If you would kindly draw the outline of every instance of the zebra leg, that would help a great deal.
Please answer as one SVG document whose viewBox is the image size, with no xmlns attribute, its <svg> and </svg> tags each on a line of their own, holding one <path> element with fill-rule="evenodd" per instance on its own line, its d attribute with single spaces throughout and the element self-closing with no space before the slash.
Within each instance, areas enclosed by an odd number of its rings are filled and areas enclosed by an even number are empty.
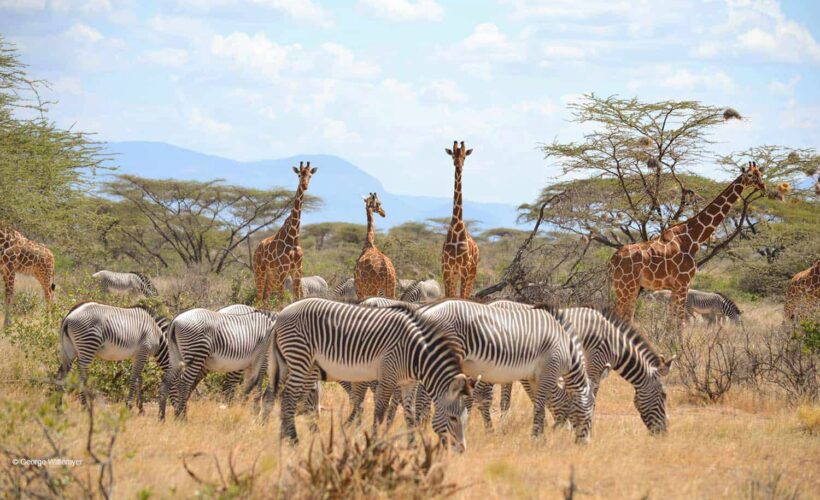
<svg viewBox="0 0 820 500">
<path fill-rule="evenodd" d="M 396 388 L 396 382 L 394 376 L 384 376 L 379 381 L 375 396 L 375 401 L 374 420 L 372 428 L 374 435 L 378 435 L 379 429 L 384 420 L 387 408 L 389 405 L 390 398 Z"/>
<path fill-rule="evenodd" d="M 73 363 L 76 356 L 73 357 L 63 357 L 61 360 L 61 364 L 55 376 L 56 389 L 56 406 L 59 412 L 62 405 L 62 401 L 65 390 L 64 380 L 70 371 Z"/>
<path fill-rule="evenodd" d="M 239 385 L 243 378 L 243 371 L 234 371 L 226 374 L 221 389 L 223 399 L 226 404 L 232 403 L 235 393 L 235 388 Z"/>
<path fill-rule="evenodd" d="M 421 428 L 425 426 L 430 419 L 430 417 L 432 406 L 432 399 L 422 384 L 418 383 L 415 386 L 415 403 L 414 414 L 416 427 Z"/>
<path fill-rule="evenodd" d="M 287 440 L 294 445 L 298 444 L 298 437 L 295 425 L 295 414 L 298 403 L 307 387 L 310 374 L 303 371 L 290 370 L 287 377 L 281 403 L 280 434 L 280 440 Z"/>
<path fill-rule="evenodd" d="M 546 406 L 549 402 L 551 412 L 555 413 L 558 406 L 558 381 L 559 375 L 557 371 L 558 360 L 549 360 L 541 376 L 538 380 L 534 388 L 534 412 L 532 436 L 537 437 L 543 434 L 545 417 Z"/>
<path fill-rule="evenodd" d="M 491 414 L 491 408 L 493 396 L 493 384 L 480 381 L 478 381 L 475 386 L 473 392 L 473 399 L 477 400 L 484 423 L 485 429 L 489 431 L 493 430 Z"/>
<path fill-rule="evenodd" d="M 178 374 L 175 369 L 167 369 L 163 375 L 163 376 L 160 388 L 159 399 L 159 418 L 161 422 L 165 420 L 166 407 L 169 394 L 173 388 L 175 394 L 177 391 L 177 387 Z M 178 400 L 178 395 L 175 395 L 172 399 L 172 404 L 175 403 L 174 399 Z"/>
<path fill-rule="evenodd" d="M 511 395 L 513 384 L 511 383 L 502 385 L 501 391 L 500 408 L 500 419 L 503 420 L 507 415 L 509 411 L 511 403 Z"/>
<path fill-rule="evenodd" d="M 404 410 L 406 420 L 407 416 L 407 405 L 406 405 L 403 391 L 403 387 L 397 387 L 392 394 L 386 414 L 386 421 L 385 430 L 389 431 L 392 427 L 398 409 L 399 403 L 401 400 Z M 412 410 L 412 393 L 411 396 L 411 405 L 410 409 Z"/>
<path fill-rule="evenodd" d="M 147 361 L 149 353 L 148 349 L 140 349 L 136 354 L 133 360 L 132 369 L 129 385 L 129 392 L 126 403 L 126 407 L 130 410 L 133 406 L 133 402 L 136 397 L 137 401 L 138 411 L 141 415 L 143 413 L 142 396 L 142 371 Z"/>
<path fill-rule="evenodd" d="M 176 418 L 185 418 L 187 411 L 187 402 L 195 386 L 204 376 L 204 359 L 188 359 L 182 371 L 178 384 L 178 399 L 175 414 Z"/>
<path fill-rule="evenodd" d="M 82 359 L 83 357 L 79 358 L 77 363 L 80 376 L 80 396 L 81 406 L 85 409 L 88 405 L 88 399 L 90 396 L 90 392 L 87 387 L 88 372 L 88 368 L 93 358 Z"/>
<path fill-rule="evenodd" d="M 351 412 L 343 425 L 348 426 L 355 423 L 358 426 L 361 422 L 362 406 L 369 384 L 365 383 L 347 383 L 350 388 L 348 394 L 351 408 Z"/>
<path fill-rule="evenodd" d="M 310 394 L 314 392 L 314 388 L 318 393 L 318 387 L 320 374 L 318 369 L 313 369 L 308 376 L 308 382 L 304 390 L 307 394 L 303 395 L 301 399 L 305 397 L 306 401 L 303 401 L 307 410 L 309 410 L 309 427 L 312 432 L 317 433 L 319 432 L 318 419 L 319 421 L 319 408 L 318 399 L 313 401 L 312 408 L 308 406 Z"/>
</svg>

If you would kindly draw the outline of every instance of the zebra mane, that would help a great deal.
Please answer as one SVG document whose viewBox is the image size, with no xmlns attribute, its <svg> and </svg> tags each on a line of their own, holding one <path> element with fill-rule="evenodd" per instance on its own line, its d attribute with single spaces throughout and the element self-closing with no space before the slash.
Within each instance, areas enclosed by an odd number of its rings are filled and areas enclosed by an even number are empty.
<svg viewBox="0 0 820 500">
<path fill-rule="evenodd" d="M 491 305 L 498 302 L 505 301 L 511 301 L 510 299 L 496 298 L 490 300 L 486 302 L 484 302 L 484 304 L 489 305 Z M 524 303 L 522 302 L 517 302 L 523 305 L 527 305 L 534 309 L 543 304 L 540 304 L 536 305 Z"/>
<path fill-rule="evenodd" d="M 730 298 L 724 294 L 720 292 L 714 292 L 718 295 L 727 303 L 729 304 L 732 311 L 732 312 L 736 313 L 741 314 L 741 312 L 739 306 Z"/>
<path fill-rule="evenodd" d="M 69 311 L 68 310 L 64 316 L 65 317 L 66 317 L 79 307 L 86 304 L 92 303 L 101 304 L 100 302 L 93 300 L 85 300 L 77 303 L 71 307 Z M 102 305 L 106 305 L 108 304 L 104 304 Z"/>
<path fill-rule="evenodd" d="M 607 308 L 600 309 L 590 308 L 596 310 L 606 318 L 611 323 L 615 326 L 618 331 L 622 332 L 629 341 L 636 349 L 637 352 L 641 352 L 645 354 L 648 360 L 653 367 L 657 368 L 661 366 L 662 362 L 660 357 L 653 346 L 631 323 L 624 320 Z"/>
<path fill-rule="evenodd" d="M 129 271 L 129 274 L 132 274 L 138 277 L 143 284 L 145 284 L 148 289 L 155 293 L 158 292 L 157 291 L 153 283 L 148 276 L 140 272 L 134 271 Z"/>
<path fill-rule="evenodd" d="M 400 312 L 418 327 L 427 343 L 437 343 L 441 342 L 456 355 L 460 365 L 464 358 L 465 354 L 461 344 L 451 332 L 444 328 L 440 322 L 424 316 L 415 309 L 406 304 L 397 304 L 378 309 L 389 310 Z"/>
<path fill-rule="evenodd" d="M 544 302 L 532 306 L 532 309 L 536 309 L 545 310 L 553 316 L 557 317 L 560 315 L 560 311 L 558 307 L 556 307 L 553 303 L 549 302 Z"/>
</svg>

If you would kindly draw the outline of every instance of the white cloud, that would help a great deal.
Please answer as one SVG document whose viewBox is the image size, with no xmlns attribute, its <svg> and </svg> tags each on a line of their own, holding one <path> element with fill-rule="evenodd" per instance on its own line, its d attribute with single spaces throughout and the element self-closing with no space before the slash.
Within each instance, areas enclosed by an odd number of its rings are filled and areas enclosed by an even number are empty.
<svg viewBox="0 0 820 500">
<path fill-rule="evenodd" d="M 290 56 L 303 50 L 299 44 L 289 45 L 281 45 L 271 42 L 264 33 L 258 33 L 252 36 L 242 32 L 235 32 L 227 36 L 215 35 L 211 41 L 211 53 L 216 56 L 225 58 L 237 66 L 243 68 L 249 72 L 271 78 L 278 77 L 280 72 L 292 63 Z"/>
<path fill-rule="evenodd" d="M 513 41 L 493 23 L 482 23 L 477 25 L 471 33 L 461 41 L 447 48 L 438 50 L 438 57 L 442 60 L 458 64 L 461 70 L 477 78 L 487 80 L 492 79 L 495 65 L 521 62 L 526 59 L 526 47 L 518 41 Z"/>
<path fill-rule="evenodd" d="M 361 138 L 358 133 L 349 130 L 347 124 L 343 121 L 329 118 L 325 118 L 322 124 L 322 135 L 329 141 L 337 143 L 345 143 L 360 142 Z"/>
<path fill-rule="evenodd" d="M 74 13 L 80 12 L 84 14 L 90 14 L 92 15 L 113 12 L 113 7 L 110 0 L 51 0 L 50 5 L 52 9 L 59 12 Z"/>
<path fill-rule="evenodd" d="M 189 59 L 189 55 L 188 50 L 176 48 L 164 48 L 156 50 L 147 51 L 142 54 L 141 59 L 142 60 L 166 67 L 180 67 L 186 64 Z"/>
<path fill-rule="evenodd" d="M 468 101 L 467 95 L 458 89 L 456 82 L 445 79 L 436 79 L 429 82 L 425 89 L 425 93 L 431 95 L 438 100 L 451 103 L 460 103 Z"/>
<path fill-rule="evenodd" d="M 76 23 L 65 32 L 66 36 L 78 42 L 95 43 L 103 39 L 103 35 L 95 29 L 83 23 Z"/>
<path fill-rule="evenodd" d="M 774 80 L 769 83 L 768 88 L 772 94 L 786 96 L 793 96 L 795 92 L 795 88 L 802 78 L 799 74 L 791 78 L 790 78 L 788 82 L 783 82 L 778 80 Z"/>
<path fill-rule="evenodd" d="M 65 94 L 80 95 L 82 92 L 82 86 L 80 78 L 71 76 L 64 76 L 59 78 L 50 84 L 51 89 L 58 94 Z"/>
<path fill-rule="evenodd" d="M 43 10 L 46 4 L 46 0 L 0 0 L 0 9 L 19 10 Z"/>
<path fill-rule="evenodd" d="M 396 21 L 417 21 L 421 20 L 432 21 L 441 21 L 444 17 L 444 10 L 440 4 L 434 0 L 416 0 L 415 2 L 407 0 L 360 0 L 359 4 L 374 12 L 379 17 Z"/>
<path fill-rule="evenodd" d="M 301 21 L 306 21 L 321 25 L 328 25 L 332 24 L 332 20 L 326 11 L 319 5 L 310 0 L 250 0 L 252 4 L 268 8 L 282 12 L 294 19 Z M 226 7 L 236 7 L 242 3 L 238 0 L 177 0 L 177 5 L 183 8 L 208 12 L 215 9 Z"/>
<path fill-rule="evenodd" d="M 332 58 L 331 69 L 334 74 L 341 76 L 348 76 L 356 78 L 368 78 L 376 76 L 380 73 L 380 69 L 378 65 L 367 61 L 360 61 L 356 59 L 352 51 L 341 44 L 333 43 L 325 43 L 321 45 L 321 49 Z"/>
<path fill-rule="evenodd" d="M 231 132 L 233 128 L 230 124 L 215 120 L 207 116 L 198 108 L 192 108 L 188 114 L 188 121 L 190 125 L 208 134 L 217 135 L 225 134 Z"/>
<path fill-rule="evenodd" d="M 172 37 L 184 38 L 184 39 L 200 41 L 210 37 L 211 31 L 206 22 L 199 19 L 180 16 L 170 16 L 158 15 L 149 19 L 147 24 L 155 32 Z"/>
<path fill-rule="evenodd" d="M 663 87 L 690 91 L 700 88 L 720 90 L 729 93 L 733 91 L 735 87 L 734 80 L 722 71 L 697 73 L 684 69 L 679 69 L 672 74 L 659 80 L 659 85 Z"/>
</svg>

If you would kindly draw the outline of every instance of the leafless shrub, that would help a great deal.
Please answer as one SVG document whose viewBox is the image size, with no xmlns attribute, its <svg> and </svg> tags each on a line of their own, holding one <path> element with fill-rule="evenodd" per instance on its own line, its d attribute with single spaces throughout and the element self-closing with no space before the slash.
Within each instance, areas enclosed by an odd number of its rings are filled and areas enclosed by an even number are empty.
<svg viewBox="0 0 820 500">
<path fill-rule="evenodd" d="M 722 327 L 713 332 L 690 328 L 684 328 L 677 336 L 677 349 L 680 381 L 692 395 L 711 403 L 719 402 L 739 379 L 739 363 L 738 348 L 732 344 Z"/>
<path fill-rule="evenodd" d="M 231 302 L 234 290 L 232 284 L 229 280 L 214 279 L 213 275 L 204 270 L 200 272 L 193 269 L 189 269 L 179 274 L 158 280 L 158 286 L 160 290 L 160 295 L 170 310 L 175 314 L 194 307 L 219 308 Z"/>
<path fill-rule="evenodd" d="M 806 323 L 798 325 L 786 325 L 755 332 L 747 333 L 745 350 L 751 366 L 751 371 L 756 381 L 770 383 L 782 389 L 791 400 L 816 400 L 820 395 L 820 381 L 817 376 L 820 371 L 820 334 L 816 323 Z"/>
<path fill-rule="evenodd" d="M 366 432 L 356 437 L 351 436 L 343 431 L 335 433 L 331 424 L 331 430 L 325 442 L 321 437 L 314 440 L 306 456 L 292 467 L 290 476 L 282 491 L 287 497 L 304 498 L 366 498 L 385 495 L 412 498 L 426 498 L 450 495 L 460 489 L 457 485 L 446 481 L 442 455 L 447 452 L 441 444 L 429 442 L 423 435 L 419 445 L 404 447 L 397 443 L 405 440 L 400 436 L 378 438 Z"/>
<path fill-rule="evenodd" d="M 248 498 L 252 496 L 257 478 L 256 466 L 259 457 L 257 456 L 250 468 L 244 471 L 237 471 L 235 460 L 236 448 L 229 455 L 227 462 L 227 474 L 225 474 L 219 460 L 214 455 L 198 452 L 182 457 L 183 466 L 188 475 L 203 489 L 199 493 L 209 498 L 219 498 L 223 499 L 234 498 Z M 208 478 L 203 475 L 194 471 L 188 462 L 199 458 L 210 458 L 217 473 L 217 479 Z"/>
<path fill-rule="evenodd" d="M 770 473 L 765 479 L 756 478 L 750 479 L 745 494 L 745 498 L 752 500 L 796 500 L 801 498 L 799 487 L 796 486 L 792 487 L 784 484 L 782 473 Z"/>
</svg>

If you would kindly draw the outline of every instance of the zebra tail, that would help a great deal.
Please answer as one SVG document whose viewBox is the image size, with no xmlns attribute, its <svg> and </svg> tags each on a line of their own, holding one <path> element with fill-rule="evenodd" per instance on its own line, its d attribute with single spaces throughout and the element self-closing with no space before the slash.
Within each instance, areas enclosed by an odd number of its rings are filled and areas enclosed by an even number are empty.
<svg viewBox="0 0 820 500">
<path fill-rule="evenodd" d="M 70 368 L 73 361 L 76 358 L 77 354 L 76 350 L 68 334 L 68 331 L 66 319 L 64 318 L 60 325 L 61 361 L 61 367 L 59 371 L 67 373 Z"/>
<path fill-rule="evenodd" d="M 283 372 L 286 366 L 284 359 L 274 338 L 273 340 L 272 338 L 270 354 L 268 362 L 269 383 L 269 387 L 273 392 L 274 395 L 279 393 L 279 386 L 283 378 Z"/>
<path fill-rule="evenodd" d="M 168 349 L 171 367 L 175 369 L 182 370 L 185 366 L 183 359 L 176 340 L 176 322 L 174 320 L 168 328 Z"/>
</svg>

